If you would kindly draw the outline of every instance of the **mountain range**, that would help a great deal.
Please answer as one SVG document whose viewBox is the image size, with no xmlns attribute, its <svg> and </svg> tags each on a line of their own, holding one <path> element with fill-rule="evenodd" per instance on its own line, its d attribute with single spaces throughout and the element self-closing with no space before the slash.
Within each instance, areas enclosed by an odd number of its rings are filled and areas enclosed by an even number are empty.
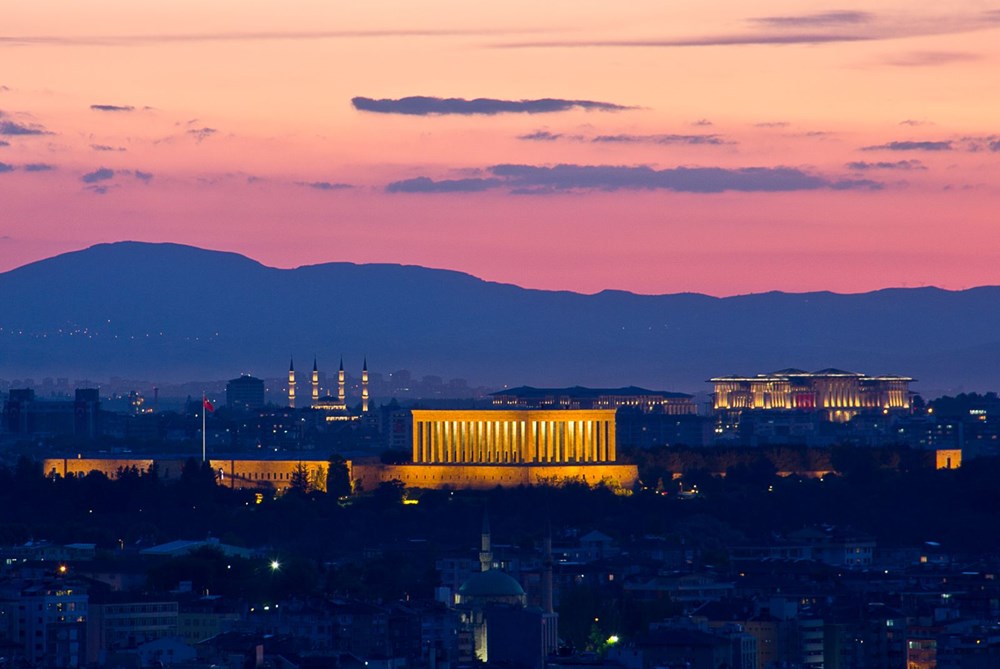
<svg viewBox="0 0 1000 669">
<path fill-rule="evenodd" d="M 388 373 L 403 369 L 494 386 L 537 385 L 639 386 L 705 393 L 711 376 L 766 372 L 789 367 L 816 369 L 833 367 L 868 373 L 905 374 L 920 380 L 914 387 L 946 392 L 996 389 L 1000 384 L 1000 286 L 951 291 L 934 288 L 888 289 L 862 294 L 772 292 L 721 298 L 697 294 L 642 295 L 608 290 L 593 295 L 528 289 L 486 281 L 459 272 L 389 264 L 328 263 L 289 269 L 272 268 L 240 255 L 173 244 L 119 242 L 56 256 L 0 274 L 0 378 L 55 376 L 105 378 L 113 376 L 164 381 L 231 378 L 246 370 L 262 377 L 282 376 L 292 354 L 305 371 L 317 356 L 322 370 L 333 373 L 341 355 L 350 371 L 358 371 L 365 355 L 373 372 Z"/>
</svg>

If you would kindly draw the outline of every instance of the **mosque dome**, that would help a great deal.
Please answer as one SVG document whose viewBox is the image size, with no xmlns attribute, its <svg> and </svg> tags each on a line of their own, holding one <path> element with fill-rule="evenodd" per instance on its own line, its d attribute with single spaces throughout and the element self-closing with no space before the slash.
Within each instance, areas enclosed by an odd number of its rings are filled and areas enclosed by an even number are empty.
<svg viewBox="0 0 1000 669">
<path fill-rule="evenodd" d="M 492 569 L 484 572 L 477 572 L 461 585 L 458 594 L 462 601 L 474 599 L 480 601 L 492 601 L 523 602 L 525 597 L 525 591 L 515 579 L 500 571 Z"/>
</svg>

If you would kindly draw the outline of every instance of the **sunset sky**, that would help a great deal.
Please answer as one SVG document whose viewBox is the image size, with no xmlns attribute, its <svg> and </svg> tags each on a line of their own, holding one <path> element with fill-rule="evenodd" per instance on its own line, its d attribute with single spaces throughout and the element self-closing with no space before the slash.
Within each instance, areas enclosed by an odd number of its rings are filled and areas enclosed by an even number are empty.
<svg viewBox="0 0 1000 669">
<path fill-rule="evenodd" d="M 859 292 L 886 287 L 934 285 L 952 289 L 1000 283 L 1000 2 L 824 4 L 775 0 L 633 0 L 626 2 L 448 0 L 335 3 L 323 0 L 34 1 L 5 7 L 0 40 L 0 271 L 99 242 L 130 240 L 177 242 L 238 252 L 278 268 L 333 261 L 402 263 L 452 269 L 526 287 L 594 292 L 609 288 L 645 293 L 699 292 L 725 296 L 771 290 Z"/>
</svg>

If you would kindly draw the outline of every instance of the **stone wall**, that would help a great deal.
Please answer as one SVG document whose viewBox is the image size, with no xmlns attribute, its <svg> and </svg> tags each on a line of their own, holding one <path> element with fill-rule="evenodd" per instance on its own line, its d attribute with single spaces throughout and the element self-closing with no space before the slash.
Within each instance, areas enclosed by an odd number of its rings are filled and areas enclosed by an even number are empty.
<svg viewBox="0 0 1000 669">
<path fill-rule="evenodd" d="M 488 489 L 498 487 L 514 487 L 524 485 L 558 485 L 570 481 L 582 482 L 592 486 L 602 483 L 616 487 L 631 488 L 639 476 L 634 465 L 609 464 L 577 465 L 437 465 L 426 464 L 389 465 L 356 463 L 352 469 L 353 480 L 367 491 L 377 488 L 380 483 L 397 479 L 407 487 L 433 489 L 452 488 Z"/>
<path fill-rule="evenodd" d="M 348 462 L 348 471 L 352 481 L 364 491 L 375 490 L 380 483 L 398 479 L 407 487 L 436 489 L 445 488 L 485 489 L 526 485 L 556 485 L 571 481 L 582 482 L 592 486 L 604 483 L 614 487 L 631 488 L 638 476 L 636 466 L 618 464 L 542 465 L 386 465 L 379 463 Z M 228 459 L 210 461 L 220 483 L 235 488 L 248 488 L 281 491 L 289 487 L 295 470 L 303 468 L 313 488 L 325 491 L 328 466 L 327 461 L 293 460 L 243 460 Z M 186 460 L 180 459 L 84 458 L 44 459 L 43 466 L 46 475 L 84 476 L 93 471 L 98 471 L 113 479 L 121 469 L 134 467 L 145 472 L 155 463 L 160 477 L 165 480 L 178 480 Z"/>
</svg>

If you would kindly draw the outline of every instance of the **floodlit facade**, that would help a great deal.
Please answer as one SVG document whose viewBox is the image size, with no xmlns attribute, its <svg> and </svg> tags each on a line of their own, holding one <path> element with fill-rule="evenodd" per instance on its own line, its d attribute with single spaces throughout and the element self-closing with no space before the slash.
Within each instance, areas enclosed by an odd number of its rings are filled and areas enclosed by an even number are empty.
<svg viewBox="0 0 1000 669">
<path fill-rule="evenodd" d="M 570 464 L 615 462 L 616 458 L 615 427 L 615 410 L 500 411 L 439 411 L 413 410 L 413 464 Z"/>
<path fill-rule="evenodd" d="M 824 411 L 831 421 L 847 421 L 861 412 L 909 410 L 911 403 L 909 384 L 915 380 L 907 376 L 885 375 L 872 376 L 835 369 L 827 369 L 811 372 L 795 369 L 786 369 L 776 372 L 751 376 L 723 376 L 710 379 L 714 387 L 714 409 L 720 411 L 771 410 Z"/>
</svg>

